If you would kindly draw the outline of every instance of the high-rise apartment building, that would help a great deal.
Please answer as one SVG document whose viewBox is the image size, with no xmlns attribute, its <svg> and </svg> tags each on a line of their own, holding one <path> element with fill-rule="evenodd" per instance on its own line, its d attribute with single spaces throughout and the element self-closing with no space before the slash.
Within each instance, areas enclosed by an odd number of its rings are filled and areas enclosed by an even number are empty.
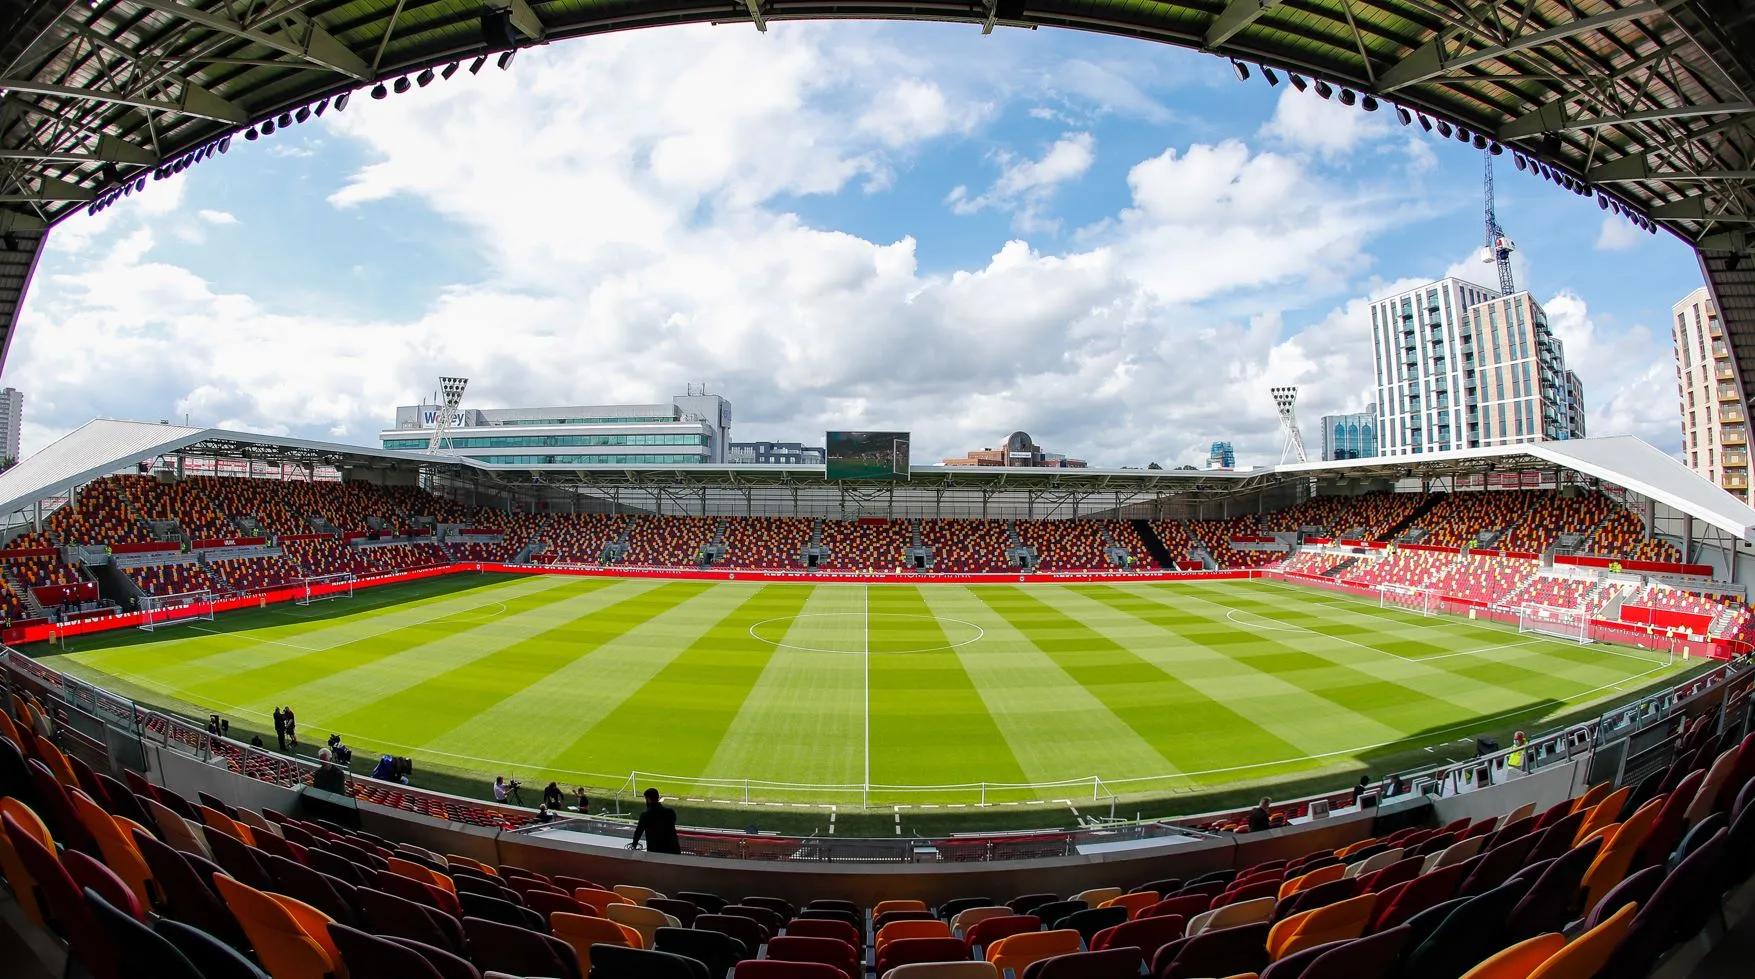
<svg viewBox="0 0 1755 979">
<path fill-rule="evenodd" d="M 1526 291 L 1508 296 L 1461 279 L 1449 277 L 1371 303 L 1371 326 L 1378 405 L 1378 455 L 1393 456 L 1583 436 L 1583 384 L 1568 376 L 1562 343 L 1552 332 L 1542 309 Z"/>
<path fill-rule="evenodd" d="M 1233 445 L 1230 441 L 1215 441 L 1211 443 L 1206 469 L 1211 470 L 1233 470 L 1236 465 L 1235 451 Z"/>
<path fill-rule="evenodd" d="M 1744 502 L 1751 502 L 1746 406 L 1734 357 L 1724 336 L 1718 313 L 1707 289 L 1702 286 L 1673 306 L 1673 341 L 1682 429 L 1682 457 L 1689 467 Z"/>
<path fill-rule="evenodd" d="M 1377 455 L 1377 407 L 1374 403 L 1361 412 L 1329 415 L 1322 416 L 1322 460 L 1327 461 L 1367 458 Z"/>
<path fill-rule="evenodd" d="M 0 391 L 0 463 L 15 462 L 19 459 L 21 442 L 22 416 L 24 396 L 18 389 L 7 387 Z"/>
</svg>

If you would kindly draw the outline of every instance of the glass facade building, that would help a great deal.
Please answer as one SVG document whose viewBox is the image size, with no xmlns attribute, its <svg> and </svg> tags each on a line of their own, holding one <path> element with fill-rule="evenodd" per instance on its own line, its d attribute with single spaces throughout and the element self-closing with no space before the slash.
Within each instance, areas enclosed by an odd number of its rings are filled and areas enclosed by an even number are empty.
<svg viewBox="0 0 1755 979">
<path fill-rule="evenodd" d="M 1377 411 L 1374 403 L 1361 412 L 1322 416 L 1322 460 L 1327 461 L 1367 458 L 1377 456 Z"/>
<path fill-rule="evenodd" d="M 710 464 L 728 463 L 731 404 L 717 395 L 691 393 L 661 404 L 462 409 L 455 411 L 444 434 L 443 451 L 491 465 L 615 465 L 620 466 Z M 425 451 L 430 445 L 441 409 L 434 404 L 397 407 L 394 424 L 380 433 L 383 448 L 407 451 Z"/>
</svg>

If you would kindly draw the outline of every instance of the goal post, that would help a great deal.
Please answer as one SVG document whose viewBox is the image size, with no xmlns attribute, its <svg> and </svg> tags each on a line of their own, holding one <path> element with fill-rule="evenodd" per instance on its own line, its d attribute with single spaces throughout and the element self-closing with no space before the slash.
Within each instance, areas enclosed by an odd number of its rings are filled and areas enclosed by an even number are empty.
<svg viewBox="0 0 1755 979">
<path fill-rule="evenodd" d="M 1379 586 L 1380 608 L 1398 608 L 1420 613 L 1425 616 L 1435 616 L 1438 611 L 1438 593 L 1430 588 L 1387 583 Z"/>
<path fill-rule="evenodd" d="M 142 614 L 142 619 L 138 627 L 144 631 L 152 632 L 160 628 L 200 621 L 214 621 L 214 598 L 208 590 L 163 595 L 142 594 L 139 599 L 139 609 Z"/>
<path fill-rule="evenodd" d="M 317 602 L 340 598 L 352 598 L 354 594 L 355 576 L 352 572 L 342 572 L 296 579 L 295 585 L 300 591 L 299 596 L 294 600 L 295 604 L 308 606 Z"/>
<path fill-rule="evenodd" d="M 1531 604 L 1518 607 L 1518 633 L 1547 636 L 1584 645 L 1594 641 L 1590 634 L 1590 615 L 1585 609 Z"/>
</svg>

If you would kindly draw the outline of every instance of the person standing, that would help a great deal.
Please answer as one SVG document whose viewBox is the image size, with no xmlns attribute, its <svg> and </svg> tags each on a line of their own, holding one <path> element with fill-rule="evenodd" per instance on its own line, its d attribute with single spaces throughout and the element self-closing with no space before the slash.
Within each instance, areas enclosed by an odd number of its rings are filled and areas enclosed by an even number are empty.
<svg viewBox="0 0 1755 979">
<path fill-rule="evenodd" d="M 318 751 L 319 769 L 313 774 L 312 787 L 319 790 L 336 794 L 345 794 L 345 775 L 341 768 L 333 763 L 330 750 L 325 748 Z"/>
<path fill-rule="evenodd" d="M 493 797 L 495 802 L 504 804 L 507 800 L 507 789 L 504 776 L 496 776 L 492 788 Z"/>
<path fill-rule="evenodd" d="M 681 854 L 680 843 L 676 831 L 677 817 L 674 810 L 662 804 L 659 791 L 655 788 L 645 790 L 646 811 L 640 816 L 630 848 L 637 848 L 644 836 L 647 851 L 653 853 Z"/>
<path fill-rule="evenodd" d="M 283 715 L 287 740 L 294 748 L 298 748 L 299 742 L 296 733 L 296 719 L 291 706 L 284 707 Z"/>
<path fill-rule="evenodd" d="M 285 716 L 281 708 L 277 706 L 273 712 L 274 729 L 281 753 L 285 753 L 287 749 L 286 729 Z"/>
</svg>

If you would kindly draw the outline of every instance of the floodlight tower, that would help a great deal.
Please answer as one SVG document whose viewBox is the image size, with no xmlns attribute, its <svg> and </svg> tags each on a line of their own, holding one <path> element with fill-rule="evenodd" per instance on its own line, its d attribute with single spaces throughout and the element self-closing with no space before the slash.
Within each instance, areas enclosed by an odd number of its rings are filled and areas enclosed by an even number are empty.
<svg viewBox="0 0 1755 979">
<path fill-rule="evenodd" d="M 428 454 L 439 454 L 444 451 L 443 443 L 446 431 L 451 427 L 451 421 L 458 407 L 469 379 L 462 377 L 440 376 L 440 404 L 436 415 L 433 433 L 428 448 Z"/>
<path fill-rule="evenodd" d="M 1307 454 L 1295 414 L 1295 406 L 1298 390 L 1296 386 L 1272 387 L 1270 391 L 1275 404 L 1286 440 L 1282 451 L 1281 464 L 1291 458 L 1300 463 L 1307 461 Z"/>
</svg>

